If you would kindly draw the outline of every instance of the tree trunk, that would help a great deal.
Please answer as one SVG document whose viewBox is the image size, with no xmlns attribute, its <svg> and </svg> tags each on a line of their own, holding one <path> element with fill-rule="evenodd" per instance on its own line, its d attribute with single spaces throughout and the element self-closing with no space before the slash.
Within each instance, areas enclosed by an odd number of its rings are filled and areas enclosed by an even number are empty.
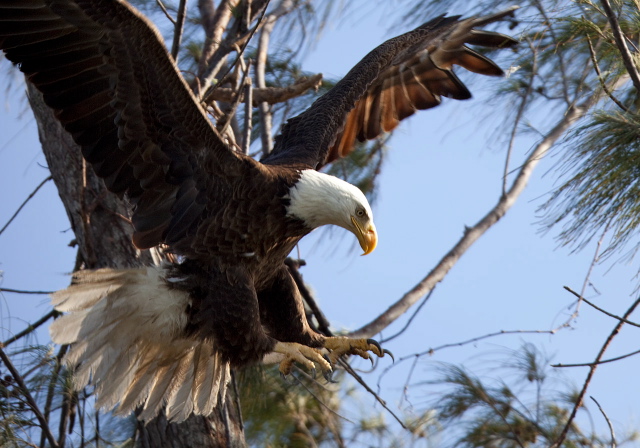
<svg viewBox="0 0 640 448">
<path fill-rule="evenodd" d="M 53 112 L 45 105 L 39 92 L 28 83 L 29 100 L 38 125 L 39 136 L 50 171 L 68 216 L 77 241 L 79 258 L 87 269 L 107 267 L 122 268 L 139 266 L 153 262 L 148 251 L 138 251 L 131 242 L 132 227 L 128 219 L 129 213 L 127 202 L 107 191 L 103 183 L 94 173 L 90 165 L 82 158 L 80 149 L 55 118 Z M 213 414 L 207 418 L 193 416 L 180 424 L 168 423 L 163 414 L 146 424 L 139 423 L 136 441 L 140 447 L 202 448 L 207 447 L 246 447 L 242 421 L 234 389 L 229 387 L 224 403 L 220 403 Z"/>
</svg>

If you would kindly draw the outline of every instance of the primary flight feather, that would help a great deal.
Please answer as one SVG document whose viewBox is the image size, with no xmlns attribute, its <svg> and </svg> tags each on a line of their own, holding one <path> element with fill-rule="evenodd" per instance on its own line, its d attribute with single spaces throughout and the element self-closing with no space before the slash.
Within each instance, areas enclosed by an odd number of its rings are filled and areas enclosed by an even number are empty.
<svg viewBox="0 0 640 448">
<path fill-rule="evenodd" d="M 164 244 L 181 257 L 179 263 L 141 269 L 82 271 L 75 273 L 71 287 L 52 295 L 55 308 L 66 313 L 50 327 L 54 342 L 73 345 L 65 360 L 75 371 L 76 387 L 95 383 L 98 405 L 125 413 L 142 406 L 141 419 L 152 419 L 163 407 L 169 419 L 183 420 L 192 413 L 209 415 L 226 389 L 230 368 L 276 359 L 283 374 L 289 373 L 293 362 L 328 372 L 342 354 L 385 355 L 374 340 L 328 337 L 313 331 L 307 323 L 300 294 L 283 261 L 301 238 L 319 226 L 333 224 L 353 232 L 366 255 L 375 249 L 378 239 L 369 202 L 357 187 L 316 170 L 352 151 L 356 141 L 376 138 L 416 111 L 439 105 L 441 97 L 470 98 L 469 92 L 451 70 L 454 64 L 484 75 L 502 75 L 502 71 L 494 62 L 465 46 L 471 44 L 494 48 L 511 47 L 517 42 L 510 37 L 475 28 L 511 15 L 511 9 L 491 16 L 467 19 L 441 16 L 376 48 L 305 112 L 287 122 L 269 154 L 260 161 L 234 151 L 221 138 L 180 73 L 153 25 L 124 0 L 1 0 L 0 5 L 0 47 L 40 91 L 58 119 L 82 149 L 83 155 L 112 192 L 126 194 L 132 204 L 133 244 L 142 249 Z"/>
</svg>

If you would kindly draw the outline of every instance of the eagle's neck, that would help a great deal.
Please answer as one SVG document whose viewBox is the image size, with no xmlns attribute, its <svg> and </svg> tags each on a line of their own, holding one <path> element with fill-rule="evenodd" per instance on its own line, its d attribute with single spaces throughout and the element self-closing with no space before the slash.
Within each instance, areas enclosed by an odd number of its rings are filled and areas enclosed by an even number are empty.
<svg viewBox="0 0 640 448">
<path fill-rule="evenodd" d="M 301 171 L 298 181 L 290 188 L 289 195 L 290 203 L 287 207 L 287 215 L 302 220 L 306 226 L 312 229 L 329 224 L 337 225 L 348 229 L 350 225 L 350 219 L 355 197 L 360 202 L 368 204 L 364 195 L 358 188 L 336 177 L 309 169 Z"/>
</svg>

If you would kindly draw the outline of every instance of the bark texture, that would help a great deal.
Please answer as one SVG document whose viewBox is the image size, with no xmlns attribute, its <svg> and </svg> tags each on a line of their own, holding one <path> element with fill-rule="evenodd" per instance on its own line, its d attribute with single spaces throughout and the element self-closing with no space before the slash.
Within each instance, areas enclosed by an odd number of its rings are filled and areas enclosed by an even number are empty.
<svg viewBox="0 0 640 448">
<path fill-rule="evenodd" d="M 28 89 L 30 103 L 38 125 L 39 135 L 45 157 L 74 232 L 81 260 L 88 269 L 107 267 L 134 267 L 153 262 L 149 252 L 137 250 L 131 243 L 132 227 L 128 220 L 129 210 L 127 202 L 107 191 L 103 183 L 93 172 L 90 165 L 84 162 L 79 148 L 55 118 L 54 113 L 45 105 L 39 92 L 29 84 Z M 145 424 L 139 422 L 136 440 L 137 446 L 148 448 L 155 447 L 190 448 L 221 447 L 246 447 L 242 422 L 233 388 L 229 388 L 225 402 L 219 404 L 215 412 L 208 418 L 193 416 L 181 424 L 169 423 L 163 415 Z"/>
</svg>

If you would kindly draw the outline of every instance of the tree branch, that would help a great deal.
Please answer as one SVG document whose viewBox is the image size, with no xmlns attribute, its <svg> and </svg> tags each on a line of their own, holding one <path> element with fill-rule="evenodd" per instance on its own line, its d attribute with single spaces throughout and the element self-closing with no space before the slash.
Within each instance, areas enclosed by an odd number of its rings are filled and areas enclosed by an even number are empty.
<svg viewBox="0 0 640 448">
<path fill-rule="evenodd" d="M 262 88 L 252 87 L 252 94 L 253 98 L 251 102 L 252 106 L 257 106 L 261 103 L 275 104 L 280 103 L 299 96 L 303 94 L 310 89 L 316 89 L 322 84 L 322 74 L 317 74 L 311 77 L 302 77 L 296 80 L 293 84 L 286 87 L 266 87 Z M 216 89 L 211 90 L 207 97 L 207 104 L 213 101 L 232 102 L 237 95 L 234 88 L 217 87 Z M 246 102 L 244 91 L 240 96 L 240 102 Z"/>
<path fill-rule="evenodd" d="M 608 425 L 610 431 L 611 437 L 611 448 L 616 448 L 617 444 L 615 436 L 615 434 L 613 426 L 610 420 L 598 401 L 592 396 L 589 397 L 595 402 L 606 421 Z"/>
<path fill-rule="evenodd" d="M 186 16 L 186 12 L 187 0 L 180 0 L 180 5 L 179 3 L 177 18 L 175 22 L 173 42 L 172 45 L 171 54 L 176 64 L 178 60 L 178 55 L 181 43 Z"/>
<path fill-rule="evenodd" d="M 431 291 L 446 275 L 468 249 L 490 228 L 500 220 L 513 205 L 526 186 L 536 166 L 558 139 L 578 120 L 584 116 L 587 111 L 600 97 L 596 92 L 582 107 L 575 106 L 569 107 L 558 122 L 536 146 L 520 169 L 517 176 L 507 193 L 502 195 L 496 205 L 479 221 L 472 227 L 466 229 L 462 237 L 455 245 L 424 278 L 401 298 L 393 304 L 383 313 L 371 322 L 350 334 L 351 337 L 371 337 L 384 329 L 401 316 L 422 297 Z"/>
<path fill-rule="evenodd" d="M 302 260 L 296 260 L 288 257 L 285 262 L 296 285 L 304 300 L 310 308 L 318 323 L 318 329 L 323 334 L 327 336 L 334 336 L 330 328 L 330 323 L 318 305 L 313 296 L 305 284 L 302 276 L 299 271 L 299 267 L 307 264 Z"/>
<path fill-rule="evenodd" d="M 12 216 L 7 222 L 0 230 L 0 236 L 4 232 L 6 228 L 7 228 L 20 212 L 30 199 L 32 199 L 42 186 L 48 181 L 52 180 L 52 176 L 49 176 L 41 182 L 30 194 L 23 202 Z"/>
<path fill-rule="evenodd" d="M 232 11 L 240 0 L 222 0 L 215 10 L 210 0 L 200 0 L 199 3 L 200 12 L 203 17 L 202 21 L 206 36 L 205 42 L 203 46 L 198 68 L 198 77 L 200 84 L 196 85 L 195 91 L 196 97 L 201 97 L 203 92 L 206 92 L 214 74 L 210 65 L 211 58 L 219 47 L 222 40 L 223 33 L 226 28 L 228 23 L 232 16 Z"/>
<path fill-rule="evenodd" d="M 21 290 L 9 288 L 0 287 L 0 292 L 5 292 L 23 294 L 44 295 L 46 295 L 54 293 L 56 291 L 37 291 Z"/>
<path fill-rule="evenodd" d="M 640 325 L 632 321 L 623 318 L 613 314 L 599 307 L 592 303 L 576 292 L 567 286 L 562 287 L 575 296 L 580 300 L 585 302 L 590 306 L 608 316 L 620 321 L 636 327 L 640 327 Z"/>
<path fill-rule="evenodd" d="M 37 328 L 46 322 L 53 317 L 57 317 L 60 313 L 56 310 L 52 310 L 34 323 L 28 325 L 25 329 L 6 340 L 0 344 L 0 347 L 6 347 L 12 343 L 33 332 Z"/>
<path fill-rule="evenodd" d="M 596 362 L 585 363 L 565 364 L 560 363 L 551 365 L 551 367 L 557 368 L 580 367 L 589 367 L 601 364 L 604 364 L 621 360 L 635 355 L 640 354 L 640 350 L 638 350 L 633 352 L 613 358 L 609 358 L 609 359 Z"/>
<path fill-rule="evenodd" d="M 561 447 L 566 437 L 579 408 L 581 407 L 587 390 L 599 363 L 601 363 L 602 357 L 609 346 L 624 324 L 624 321 L 619 321 L 604 343 L 594 361 L 590 366 L 589 372 L 587 376 L 570 415 L 563 429 L 561 434 L 553 444 L 551 448 L 557 448 Z M 625 319 L 630 316 L 640 303 L 640 298 L 638 298 L 625 313 L 623 317 Z"/>
<path fill-rule="evenodd" d="M 637 92 L 640 92 L 640 75 L 625 41 L 625 37 L 622 32 L 616 14 L 614 13 L 608 0 L 600 0 L 602 6 L 611 26 L 613 35 L 616 42 L 616 45 L 621 54 L 625 67 L 627 70 Z"/>
<path fill-rule="evenodd" d="M 505 160 L 505 165 L 503 179 L 502 193 L 504 196 L 507 192 L 508 182 L 508 178 L 511 156 L 517 133 L 519 126 L 530 98 L 533 91 L 534 79 L 537 72 L 537 52 L 531 41 L 528 41 L 529 46 L 532 54 L 533 55 L 531 73 L 527 85 L 527 89 L 520 102 L 514 121 L 508 145 L 507 154 Z"/>
<path fill-rule="evenodd" d="M 610 90 L 603 78 L 600 70 L 596 55 L 595 50 L 591 41 L 587 35 L 587 41 L 588 45 L 593 66 L 602 89 L 603 89 L 610 99 L 621 109 L 628 114 L 629 112 L 628 108 L 621 103 L 615 95 Z"/>
</svg>

